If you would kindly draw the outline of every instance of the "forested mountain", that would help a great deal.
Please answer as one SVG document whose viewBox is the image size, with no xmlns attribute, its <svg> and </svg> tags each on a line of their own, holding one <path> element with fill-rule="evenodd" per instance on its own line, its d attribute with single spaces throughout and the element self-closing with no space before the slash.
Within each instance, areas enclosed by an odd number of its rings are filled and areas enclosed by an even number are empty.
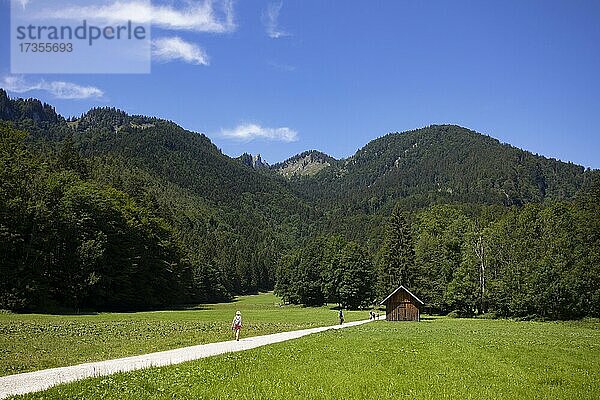
<svg viewBox="0 0 600 400">
<path fill-rule="evenodd" d="M 268 174 L 261 174 L 222 154 L 206 136 L 187 131 L 168 121 L 138 116 L 130 116 L 116 109 L 94 109 L 77 119 L 68 121 L 59 116 L 49 120 L 45 115 L 53 115 L 54 109 L 35 100 L 10 100 L 0 92 L 1 117 L 12 125 L 3 125 L 4 162 L 16 169 L 34 167 L 32 175 L 13 173 L 2 182 L 9 187 L 19 187 L 19 195 L 9 190 L 3 191 L 2 224 L 11 240 L 1 253 L 11 255 L 2 262 L 3 276 L 20 276 L 18 284 L 0 295 L 0 307 L 37 309 L 45 304 L 61 304 L 82 307 L 134 308 L 186 301 L 203 301 L 227 298 L 234 294 L 272 288 L 274 284 L 274 267 L 280 252 L 310 235 L 316 220 L 312 208 L 292 193 L 283 178 Z M 98 301 L 98 294 L 116 281 L 126 282 L 139 267 L 138 257 L 142 256 L 133 244 L 107 234 L 106 224 L 113 226 L 119 222 L 106 221 L 106 216 L 95 212 L 90 215 L 93 231 L 77 237 L 45 232 L 42 244 L 34 240 L 37 224 L 64 226 L 61 230 L 79 229 L 72 213 L 64 208 L 73 187 L 81 187 L 92 209 L 96 209 L 115 195 L 124 201 L 115 205 L 115 215 L 127 215 L 129 206 L 155 220 L 169 232 L 180 254 L 174 258 L 184 270 L 176 277 L 168 266 L 174 259 L 157 257 L 171 276 L 180 296 L 166 296 L 157 300 L 146 299 L 143 290 L 131 290 L 133 298 L 114 296 Z M 56 256 L 67 248 L 92 251 L 90 247 L 95 248 L 98 267 L 115 258 L 113 252 L 138 254 L 117 262 L 103 273 L 92 268 L 83 280 L 94 282 L 84 288 L 61 288 L 65 296 L 57 298 L 59 291 L 39 284 L 49 269 L 56 269 L 63 260 Z M 19 211 L 21 222 L 13 220 L 15 212 L 9 210 L 18 198 L 22 206 Z M 148 272 L 147 286 L 156 288 L 151 281 L 160 271 Z M 42 202 L 48 210 L 40 217 L 37 208 Z M 13 159 L 14 147 L 24 150 L 18 159 Z M 72 268 L 83 263 L 84 257 L 70 261 Z M 106 237 L 92 246 L 90 237 Z M 33 253 L 48 255 L 31 261 Z M 49 190 L 56 197 L 51 201 L 46 197 Z M 29 133 L 26 138 L 20 136 L 19 129 Z M 141 287 L 145 280 L 134 274 Z M 106 193 L 108 197 L 94 194 L 94 190 Z M 121 292 L 132 289 L 119 286 Z M 60 192 L 56 192 L 57 179 Z"/>
<path fill-rule="evenodd" d="M 392 133 L 370 142 L 352 156 L 337 163 L 310 178 L 292 179 L 292 183 L 298 193 L 327 207 L 340 205 L 370 212 L 383 208 L 389 211 L 399 199 L 405 207 L 415 209 L 434 203 L 461 203 L 518 205 L 550 199 L 565 199 L 572 198 L 582 183 L 584 168 L 580 166 L 542 157 L 499 142 L 495 139 L 458 126 L 448 125 L 435 125 L 429 127 L 401 133 Z"/>
<path fill-rule="evenodd" d="M 436 125 L 402 133 L 392 133 L 371 141 L 352 156 L 335 162 L 315 174 L 307 176 L 290 176 L 290 184 L 296 194 L 314 205 L 327 216 L 324 223 L 328 232 L 340 233 L 354 240 L 366 242 L 372 251 L 381 244 L 381 225 L 398 202 L 405 210 L 415 211 L 433 204 L 459 204 L 464 203 L 485 205 L 500 204 L 507 206 L 552 200 L 571 199 L 584 182 L 584 167 L 532 154 L 471 130 L 451 125 Z"/>
<path fill-rule="evenodd" d="M 136 309 L 215 300 L 274 287 L 287 300 L 311 305 L 330 300 L 351 307 L 365 305 L 397 283 L 404 282 L 426 301 L 432 311 L 493 311 L 503 315 L 541 315 L 551 318 L 591 315 L 600 311 L 600 292 L 595 284 L 597 257 L 593 255 L 599 242 L 595 216 L 598 182 L 597 171 L 584 171 L 583 167 L 534 155 L 464 128 L 453 126 L 433 126 L 408 132 L 389 134 L 369 143 L 350 158 L 338 160 L 318 151 L 307 151 L 270 167 L 258 157 L 245 154 L 236 159 L 226 156 L 204 135 L 188 131 L 169 121 L 145 116 L 132 116 L 113 108 L 94 108 L 78 118 L 63 119 L 51 106 L 34 99 L 10 99 L 0 88 L 0 274 L 0 308 L 22 310 L 75 309 Z M 539 285 L 566 286 L 546 293 L 569 293 L 564 307 L 550 310 L 540 306 Z M 494 274 L 484 295 L 478 276 L 483 265 Z M 510 286 L 526 283 L 534 289 L 524 298 Z M 563 239 L 552 242 L 552 227 L 560 230 Z M 569 259 L 559 256 L 564 252 L 579 255 Z M 561 272 L 553 275 L 543 272 L 547 267 Z M 529 244 L 519 247 L 509 244 L 518 240 Z M 483 250 L 488 258 L 482 261 L 477 254 Z M 528 259 L 526 268 L 518 263 Z"/>
<path fill-rule="evenodd" d="M 343 306 L 352 306 L 369 299 L 382 299 L 402 283 L 425 301 L 428 312 L 469 316 L 482 313 L 523 318 L 566 319 L 600 315 L 600 209 L 600 173 L 576 165 L 538 156 L 461 127 L 445 125 L 386 135 L 369 143 L 351 157 L 336 162 L 311 175 L 287 175 L 295 192 L 323 212 L 326 235 L 311 239 L 305 245 L 284 254 L 278 263 L 276 291 L 288 301 L 310 305 L 336 301 Z M 348 239 L 362 243 L 367 248 L 350 257 L 343 255 Z M 370 293 L 361 283 L 369 280 L 368 269 L 377 273 L 376 293 Z M 291 159 L 302 162 L 304 154 Z"/>
</svg>

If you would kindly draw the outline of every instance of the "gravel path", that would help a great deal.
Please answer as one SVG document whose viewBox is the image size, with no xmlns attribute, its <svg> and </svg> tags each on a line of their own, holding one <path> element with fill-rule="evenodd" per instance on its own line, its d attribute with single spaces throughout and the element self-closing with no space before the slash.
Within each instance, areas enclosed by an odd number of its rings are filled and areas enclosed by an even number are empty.
<svg viewBox="0 0 600 400">
<path fill-rule="evenodd" d="M 241 351 L 298 338 L 307 335 L 332 329 L 337 329 L 369 323 L 369 319 L 332 326 L 307 329 L 246 338 L 236 341 L 228 341 L 194 346 L 143 355 L 83 364 L 72 366 L 56 368 L 0 377 L 0 399 L 19 394 L 24 394 L 43 390 L 59 384 L 75 381 L 91 377 L 108 375 L 120 372 L 126 372 L 151 367 L 170 365 L 231 352 Z"/>
</svg>

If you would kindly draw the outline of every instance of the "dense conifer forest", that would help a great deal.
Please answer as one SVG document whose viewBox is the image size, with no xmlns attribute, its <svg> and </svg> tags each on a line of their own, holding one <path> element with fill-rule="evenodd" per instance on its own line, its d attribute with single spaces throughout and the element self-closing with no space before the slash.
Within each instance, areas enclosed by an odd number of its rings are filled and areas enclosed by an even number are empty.
<svg viewBox="0 0 600 400">
<path fill-rule="evenodd" d="M 271 167 L 246 155 L 236 160 L 223 154 L 206 136 L 185 130 L 170 121 L 128 114 L 112 108 L 96 108 L 77 118 L 62 118 L 51 106 L 34 99 L 11 99 L 0 89 L 0 308 L 18 311 L 137 310 L 229 299 L 235 295 L 273 289 L 287 302 L 311 305 L 333 302 L 349 308 L 367 307 L 402 283 L 424 300 L 430 312 L 470 315 L 481 314 L 527 318 L 566 319 L 600 315 L 600 174 L 594 170 L 532 154 L 464 128 L 445 125 L 389 134 L 371 142 L 347 159 L 336 160 L 320 152 L 306 152 Z"/>
</svg>

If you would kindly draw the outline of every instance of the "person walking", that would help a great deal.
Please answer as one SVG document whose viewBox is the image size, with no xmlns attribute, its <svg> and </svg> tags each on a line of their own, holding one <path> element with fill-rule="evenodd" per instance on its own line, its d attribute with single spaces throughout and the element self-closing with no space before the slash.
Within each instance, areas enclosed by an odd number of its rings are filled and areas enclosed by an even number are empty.
<svg viewBox="0 0 600 400">
<path fill-rule="evenodd" d="M 344 321 L 344 316 L 342 308 L 340 308 L 339 313 L 340 326 L 341 325 L 342 325 Z"/>
<path fill-rule="evenodd" d="M 242 321 L 241 312 L 238 310 L 236 313 L 232 322 L 232 330 L 234 331 L 235 335 L 235 341 L 239 341 L 240 332 L 242 325 Z"/>
</svg>

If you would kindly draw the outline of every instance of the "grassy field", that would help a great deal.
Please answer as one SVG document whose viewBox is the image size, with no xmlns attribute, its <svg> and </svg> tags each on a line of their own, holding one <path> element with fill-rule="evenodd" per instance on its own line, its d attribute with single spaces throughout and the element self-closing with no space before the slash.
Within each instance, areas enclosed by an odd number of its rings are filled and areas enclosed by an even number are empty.
<svg viewBox="0 0 600 400">
<path fill-rule="evenodd" d="M 236 310 L 241 310 L 244 320 L 243 337 L 336 324 L 337 312 L 327 307 L 313 309 L 296 306 L 279 306 L 279 298 L 269 293 L 257 295 L 240 297 L 236 302 L 206 305 L 190 310 L 129 313 L 103 313 L 92 315 L 72 315 L 0 314 L 0 376 L 48 368 L 129 356 L 193 345 L 232 339 L 230 324 Z M 368 312 L 346 312 L 347 320 L 367 319 Z"/>
<path fill-rule="evenodd" d="M 468 320 L 441 318 L 431 318 L 418 323 L 391 323 L 382 321 L 339 331 L 330 331 L 249 351 L 205 359 L 179 365 L 145 370 L 92 379 L 56 387 L 45 392 L 24 396 L 25 399 L 310 399 L 594 399 L 600 398 L 600 322 L 545 323 L 498 320 Z"/>
</svg>

